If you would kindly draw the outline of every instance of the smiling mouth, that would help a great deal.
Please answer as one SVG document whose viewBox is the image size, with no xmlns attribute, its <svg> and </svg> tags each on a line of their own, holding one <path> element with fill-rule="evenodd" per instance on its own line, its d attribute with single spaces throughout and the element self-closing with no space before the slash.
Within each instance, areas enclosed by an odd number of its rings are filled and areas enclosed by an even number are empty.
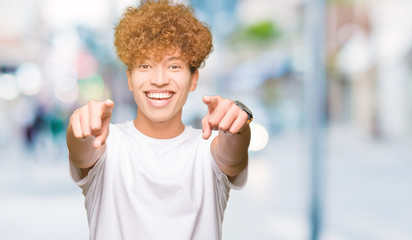
<svg viewBox="0 0 412 240">
<path fill-rule="evenodd" d="M 171 92 L 146 92 L 146 95 L 149 99 L 159 101 L 170 99 L 173 95 L 175 93 Z"/>
</svg>

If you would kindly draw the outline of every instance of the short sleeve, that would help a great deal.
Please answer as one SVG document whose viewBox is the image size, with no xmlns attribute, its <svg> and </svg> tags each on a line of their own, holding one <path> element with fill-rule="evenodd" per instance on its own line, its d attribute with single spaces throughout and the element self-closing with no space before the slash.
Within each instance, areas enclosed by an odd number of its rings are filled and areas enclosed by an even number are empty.
<svg viewBox="0 0 412 240">
<path fill-rule="evenodd" d="M 219 181 L 220 182 L 224 184 L 227 190 L 231 189 L 238 190 L 242 189 L 246 184 L 247 183 L 248 169 L 248 165 L 243 169 L 241 173 L 237 176 L 235 178 L 233 181 L 229 181 L 229 180 L 226 174 L 222 172 L 218 165 L 217 165 L 216 161 L 212 156 L 211 158 L 212 166 L 214 173 Z M 212 136 L 209 140 L 210 142 L 218 135 L 218 131 L 214 131 Z M 210 151 L 210 146 L 209 148 L 209 153 Z"/>
<path fill-rule="evenodd" d="M 70 173 L 70 174 L 72 178 L 76 185 L 78 185 L 83 191 L 83 195 L 86 195 L 87 192 L 89 187 L 96 175 L 97 175 L 102 171 L 106 157 L 106 151 L 96 163 L 90 171 L 89 171 L 87 176 L 83 178 L 81 176 L 81 169 L 77 168 L 69 159 Z"/>
<path fill-rule="evenodd" d="M 230 189 L 236 190 L 240 190 L 245 186 L 247 182 L 248 170 L 248 166 L 245 167 L 239 175 L 235 177 L 233 181 L 229 181 L 229 180 L 226 174 L 224 174 L 218 166 L 215 160 L 212 157 L 212 165 L 214 172 L 220 181 L 221 181 Z"/>
</svg>

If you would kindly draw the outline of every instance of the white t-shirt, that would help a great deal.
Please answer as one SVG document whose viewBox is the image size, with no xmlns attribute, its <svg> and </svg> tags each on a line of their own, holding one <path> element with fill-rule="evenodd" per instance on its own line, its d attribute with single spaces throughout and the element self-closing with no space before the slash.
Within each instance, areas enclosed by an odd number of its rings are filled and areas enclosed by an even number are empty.
<svg viewBox="0 0 412 240">
<path fill-rule="evenodd" d="M 73 180 L 82 188 L 85 199 L 90 232 L 90 239 L 99 239 L 117 240 L 126 239 L 163 240 L 208 239 L 206 240 L 221 239 L 222 232 L 221 227 L 230 189 L 239 189 L 243 187 L 247 178 L 247 168 L 231 183 L 226 176 L 219 168 L 211 155 L 210 145 L 216 133 L 208 140 L 203 140 L 201 130 L 186 127 L 183 133 L 173 139 L 155 139 L 144 135 L 135 128 L 131 120 L 125 123 L 110 125 L 110 133 L 107 139 L 106 151 L 86 177 L 81 179 L 80 170 L 70 162 L 70 170 Z"/>
</svg>

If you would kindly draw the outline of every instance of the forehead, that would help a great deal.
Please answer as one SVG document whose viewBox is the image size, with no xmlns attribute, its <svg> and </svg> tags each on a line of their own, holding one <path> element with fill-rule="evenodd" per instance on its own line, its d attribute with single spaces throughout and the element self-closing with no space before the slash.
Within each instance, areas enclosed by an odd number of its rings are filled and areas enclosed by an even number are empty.
<svg viewBox="0 0 412 240">
<path fill-rule="evenodd" d="M 180 61 L 184 62 L 184 63 L 188 64 L 188 62 L 179 52 L 175 51 L 175 52 L 163 54 L 164 55 L 152 54 L 151 54 L 147 56 L 142 56 L 141 58 L 137 59 L 138 64 L 139 63 L 147 61 L 161 62 Z"/>
</svg>

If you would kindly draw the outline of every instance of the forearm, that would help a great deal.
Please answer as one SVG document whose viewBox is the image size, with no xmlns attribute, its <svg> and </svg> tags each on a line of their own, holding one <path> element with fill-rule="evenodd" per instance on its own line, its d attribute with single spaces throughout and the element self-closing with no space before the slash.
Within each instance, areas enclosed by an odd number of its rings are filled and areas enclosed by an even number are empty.
<svg viewBox="0 0 412 240">
<path fill-rule="evenodd" d="M 215 158 L 217 163 L 223 172 L 230 177 L 236 176 L 247 166 L 248 160 L 248 149 L 251 136 L 250 127 L 248 124 L 237 134 L 232 134 L 221 131 L 212 144 L 212 153 Z"/>
<path fill-rule="evenodd" d="M 76 138 L 73 133 L 73 130 L 71 124 L 69 124 L 66 137 L 69 154 L 69 158 L 75 166 L 79 168 L 84 169 L 92 167 L 105 151 L 105 145 L 97 149 L 94 148 L 93 145 L 95 138 L 94 136 L 90 136 L 86 138 Z"/>
</svg>

